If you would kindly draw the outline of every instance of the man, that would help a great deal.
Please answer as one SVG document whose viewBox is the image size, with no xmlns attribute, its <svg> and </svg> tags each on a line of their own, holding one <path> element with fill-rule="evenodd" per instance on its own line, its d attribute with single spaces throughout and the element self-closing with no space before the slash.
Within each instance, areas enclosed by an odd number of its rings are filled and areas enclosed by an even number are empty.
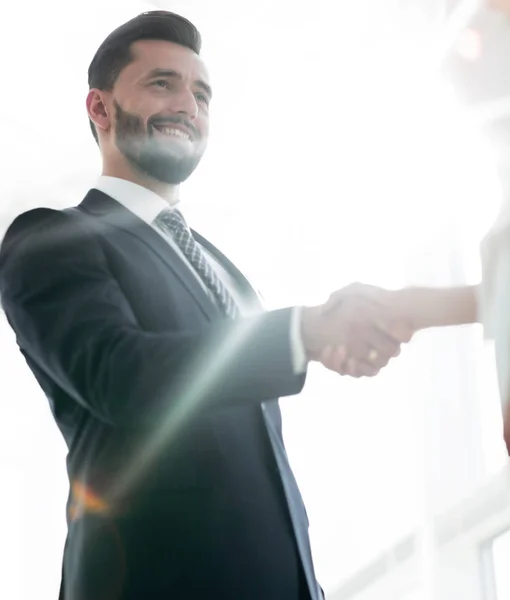
<svg viewBox="0 0 510 600">
<path fill-rule="evenodd" d="M 200 235 L 189 230 L 178 206 L 178 186 L 194 171 L 206 147 L 212 89 L 205 66 L 200 57 L 200 35 L 190 22 L 172 13 L 157 11 L 143 14 L 115 30 L 100 46 L 89 68 L 88 116 L 103 159 L 102 177 L 77 208 L 61 211 L 40 208 L 20 215 L 9 228 L 0 250 L 0 292 L 7 317 L 16 334 L 19 347 L 44 392 L 69 450 L 67 465 L 70 482 L 61 598 L 67 600 L 211 599 L 234 600 L 315 600 L 322 597 L 311 559 L 306 512 L 283 446 L 278 397 L 300 392 L 310 359 L 324 362 L 348 356 L 352 376 L 375 375 L 411 336 L 410 328 L 379 289 L 356 285 L 335 293 L 326 305 L 264 312 L 253 289 L 230 261 Z"/>
</svg>

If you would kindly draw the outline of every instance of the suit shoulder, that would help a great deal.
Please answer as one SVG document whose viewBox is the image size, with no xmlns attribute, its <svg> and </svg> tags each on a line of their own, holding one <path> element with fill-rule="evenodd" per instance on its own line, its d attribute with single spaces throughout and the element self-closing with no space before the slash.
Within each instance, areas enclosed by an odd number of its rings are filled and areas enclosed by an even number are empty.
<svg viewBox="0 0 510 600">
<path fill-rule="evenodd" d="M 14 248 L 30 246 L 37 244 L 38 248 L 42 249 L 46 243 L 57 244 L 61 244 L 69 241 L 80 226 L 74 218 L 66 211 L 47 208 L 35 208 L 20 214 L 12 221 L 3 238 L 0 248 L 0 254 L 4 255 Z"/>
<path fill-rule="evenodd" d="M 26 211 L 16 216 L 9 226 L 4 236 L 3 241 L 8 240 L 23 234 L 28 231 L 45 225 L 50 226 L 54 223 L 58 222 L 62 219 L 63 215 L 62 211 L 49 208 L 40 207 Z"/>
</svg>

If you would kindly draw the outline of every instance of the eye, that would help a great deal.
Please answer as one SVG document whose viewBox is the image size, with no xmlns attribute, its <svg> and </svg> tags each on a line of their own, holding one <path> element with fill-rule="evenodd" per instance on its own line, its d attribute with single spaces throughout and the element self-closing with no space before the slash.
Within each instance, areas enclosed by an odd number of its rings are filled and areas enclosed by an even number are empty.
<svg viewBox="0 0 510 600">
<path fill-rule="evenodd" d="M 199 92 L 195 94 L 196 99 L 200 102 L 202 102 L 207 105 L 209 105 L 210 100 L 208 96 L 206 94 Z"/>
<path fill-rule="evenodd" d="M 159 80 L 155 80 L 151 85 L 155 87 L 165 88 L 169 89 L 170 86 L 167 80 L 161 79 Z"/>
</svg>

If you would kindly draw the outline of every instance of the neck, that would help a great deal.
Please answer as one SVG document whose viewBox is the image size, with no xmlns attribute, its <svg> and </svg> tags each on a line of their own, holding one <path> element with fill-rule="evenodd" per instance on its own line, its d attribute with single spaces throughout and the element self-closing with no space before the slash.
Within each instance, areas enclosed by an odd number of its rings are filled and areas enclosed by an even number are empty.
<svg viewBox="0 0 510 600">
<path fill-rule="evenodd" d="M 103 166 L 102 175 L 127 180 L 146 188 L 157 194 L 169 203 L 171 206 L 177 203 L 179 199 L 179 186 L 158 181 L 142 173 L 135 172 L 130 165 L 122 164 L 107 164 L 105 160 Z"/>
</svg>

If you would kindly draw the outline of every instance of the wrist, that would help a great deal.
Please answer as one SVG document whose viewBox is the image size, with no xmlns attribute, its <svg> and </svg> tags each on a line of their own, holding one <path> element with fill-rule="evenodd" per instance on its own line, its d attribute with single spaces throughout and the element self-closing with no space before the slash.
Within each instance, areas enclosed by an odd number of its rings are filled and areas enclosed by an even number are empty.
<svg viewBox="0 0 510 600">
<path fill-rule="evenodd" d="M 400 314 L 415 331 L 428 328 L 466 324 L 476 322 L 477 317 L 476 286 L 466 286 L 454 288 L 434 288 L 412 287 L 394 291 L 392 302 L 397 314 Z"/>
<path fill-rule="evenodd" d="M 413 287 L 409 287 L 393 291 L 389 293 L 393 296 L 391 299 L 391 304 L 396 314 L 400 317 L 415 331 L 427 328 L 431 326 L 427 300 L 424 296 L 424 292 L 423 288 Z"/>
</svg>

